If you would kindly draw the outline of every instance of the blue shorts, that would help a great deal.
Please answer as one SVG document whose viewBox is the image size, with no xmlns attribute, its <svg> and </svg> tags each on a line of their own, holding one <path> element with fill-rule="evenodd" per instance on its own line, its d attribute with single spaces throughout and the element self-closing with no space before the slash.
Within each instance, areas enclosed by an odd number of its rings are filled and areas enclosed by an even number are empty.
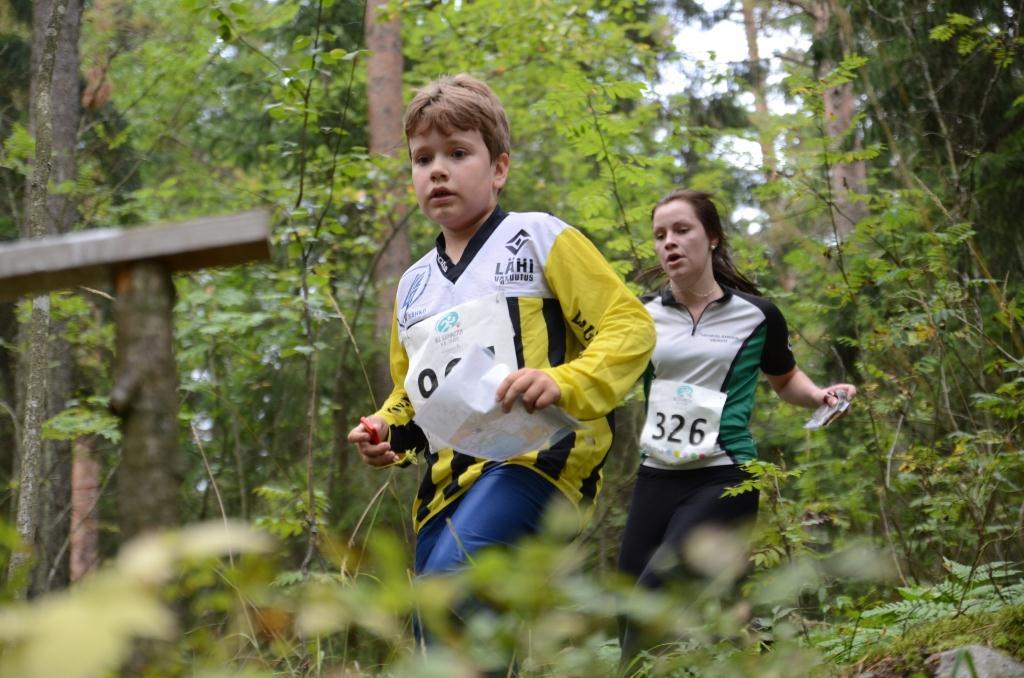
<svg viewBox="0 0 1024 678">
<path fill-rule="evenodd" d="M 457 499 L 428 521 L 418 532 L 416 545 L 415 570 L 417 575 L 451 572 L 465 565 L 469 556 L 488 546 L 512 544 L 525 536 L 537 533 L 545 508 L 557 490 L 553 483 L 537 472 L 526 467 L 513 464 L 500 464 L 485 469 L 480 477 Z"/>
</svg>

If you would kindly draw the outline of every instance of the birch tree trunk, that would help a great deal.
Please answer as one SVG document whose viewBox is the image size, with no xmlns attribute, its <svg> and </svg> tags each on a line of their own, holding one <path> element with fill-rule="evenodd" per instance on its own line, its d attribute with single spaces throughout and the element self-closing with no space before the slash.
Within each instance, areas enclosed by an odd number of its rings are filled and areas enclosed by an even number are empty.
<svg viewBox="0 0 1024 678">
<path fill-rule="evenodd" d="M 26 370 L 26 388 L 20 464 L 18 502 L 15 523 L 22 544 L 30 549 L 36 545 L 40 509 L 39 476 L 43 453 L 41 430 L 46 411 L 48 346 L 50 307 L 48 294 L 33 298 L 28 330 L 29 349 Z M 67 10 L 67 0 L 55 0 L 46 25 L 39 64 L 35 97 L 36 143 L 34 163 L 29 186 L 28 233 L 30 237 L 40 237 L 46 233 L 48 187 L 52 165 L 52 135 L 51 86 L 59 41 Z M 20 550 L 12 553 L 8 571 L 8 580 L 18 582 L 12 591 L 17 599 L 27 595 L 27 582 L 17 579 L 31 556 L 31 550 Z"/>
<path fill-rule="evenodd" d="M 16 460 L 20 455 L 20 430 L 18 381 L 16 377 L 18 358 L 17 352 L 13 347 L 18 340 L 18 327 L 14 303 L 0 303 L 0 472 L 14 478 L 17 467 Z M 3 515 L 8 515 L 9 511 L 3 510 Z"/>
<path fill-rule="evenodd" d="M 369 0 L 366 5 L 365 22 L 366 43 L 370 53 L 367 64 L 368 74 L 368 114 L 370 138 L 369 148 L 371 153 L 396 157 L 403 147 L 402 107 L 402 85 L 403 61 L 401 48 L 400 21 L 397 15 L 389 18 L 380 15 L 388 0 Z M 376 291 L 377 307 L 375 319 L 375 336 L 384 343 L 390 335 L 394 301 L 398 279 L 410 263 L 410 248 L 407 230 L 404 226 L 406 214 L 404 195 L 405 178 L 403 174 L 386 198 L 388 204 L 386 229 L 381 244 L 381 251 L 373 275 Z M 377 361 L 374 376 L 374 389 L 377 397 L 382 400 L 392 388 L 386 350 L 383 357 Z"/>
<path fill-rule="evenodd" d="M 66 10 L 55 59 L 50 89 L 52 136 L 52 160 L 51 181 L 55 186 L 74 180 L 76 176 L 76 149 L 80 115 L 79 94 L 79 62 L 78 47 L 82 6 L 80 0 L 63 0 Z M 46 441 L 43 448 L 42 513 L 40 520 L 40 558 L 33 578 L 32 593 L 36 594 L 68 584 L 69 575 L 66 546 L 70 528 L 68 507 L 71 500 L 71 444 L 66 441 Z M 64 409 L 72 389 L 72 361 L 63 321 L 51 321 L 47 405 L 46 417 L 52 417 Z M 78 218 L 76 202 L 66 191 L 47 194 L 47 222 L 44 227 L 48 235 L 69 232 Z M 55 0 L 38 0 L 34 4 L 34 45 L 42 44 L 46 22 Z M 34 91 L 39 87 L 34 78 L 30 88 Z M 35 120 L 31 118 L 30 129 L 34 128 Z"/>
</svg>

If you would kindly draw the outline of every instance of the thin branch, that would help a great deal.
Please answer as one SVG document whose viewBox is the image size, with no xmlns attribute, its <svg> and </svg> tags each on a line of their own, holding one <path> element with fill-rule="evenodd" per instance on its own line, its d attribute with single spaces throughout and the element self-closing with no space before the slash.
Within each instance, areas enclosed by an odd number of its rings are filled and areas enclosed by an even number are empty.
<svg viewBox="0 0 1024 678">
<path fill-rule="evenodd" d="M 891 535 L 889 521 L 887 515 L 885 502 L 884 491 L 880 497 L 880 515 L 882 519 L 884 533 L 889 546 L 893 561 L 899 578 L 904 586 L 908 586 L 909 583 L 901 568 L 899 560 L 896 554 L 896 548 Z"/>
<path fill-rule="evenodd" d="M 923 52 L 917 48 L 916 38 L 901 8 L 899 16 L 899 20 L 911 44 L 915 46 L 914 52 L 926 84 L 926 94 L 940 129 L 946 152 L 950 170 L 953 180 L 954 188 L 958 188 L 960 183 L 959 169 L 955 159 L 955 154 L 952 144 L 952 138 L 946 124 L 945 117 L 938 101 L 931 74 L 927 61 L 921 56 Z"/>
<path fill-rule="evenodd" d="M 310 306 L 308 277 L 309 273 L 308 251 L 305 251 L 300 259 L 301 273 L 301 291 L 303 303 L 303 323 L 305 338 L 312 351 L 305 357 L 306 367 L 306 381 L 308 385 L 308 399 L 307 410 L 308 426 L 306 442 L 307 520 L 309 535 L 306 553 L 300 568 L 304 576 L 308 576 L 309 568 L 316 551 L 316 544 L 318 540 L 319 528 L 316 512 L 313 451 L 316 429 L 317 395 L 317 365 L 316 334 L 314 330 Z M 296 235 L 296 241 L 300 238 Z"/>
<path fill-rule="evenodd" d="M 885 476 L 885 486 L 887 489 L 891 487 L 891 469 L 894 452 L 896 448 L 905 415 L 901 411 L 897 424 L 892 443 L 888 451 Z"/>
<path fill-rule="evenodd" d="M 329 289 L 325 287 L 325 293 L 333 306 L 347 333 L 352 346 L 356 353 L 357 360 L 361 369 L 374 409 L 378 409 L 378 403 L 374 393 L 371 381 L 367 370 L 359 349 L 358 344 L 351 327 L 346 319 L 337 302 L 334 296 Z"/>
<path fill-rule="evenodd" d="M 369 513 L 371 508 L 375 505 L 383 494 L 388 488 L 391 482 L 390 477 L 377 491 L 370 500 L 357 522 L 349 539 L 347 545 L 350 550 L 353 547 L 357 536 L 364 520 Z"/>
<path fill-rule="evenodd" d="M 214 475 L 211 468 L 203 445 L 194 424 L 190 422 L 190 429 L 201 456 L 204 466 L 206 470 L 219 507 L 224 525 L 226 531 L 228 528 L 228 520 L 220 492 Z M 228 555 L 231 565 L 234 566 L 233 554 L 229 550 Z"/>
<path fill-rule="evenodd" d="M 634 265 L 638 270 L 643 267 L 643 263 L 636 249 L 630 225 L 619 189 L 618 182 L 612 155 L 607 145 L 596 109 L 588 92 L 586 96 L 587 105 L 600 141 L 603 154 L 610 173 L 613 195 L 622 218 L 623 225 L 634 261 Z"/>
<path fill-rule="evenodd" d="M 310 75 L 303 97 L 303 121 L 300 131 L 299 146 L 300 150 L 299 157 L 299 189 L 295 205 L 296 209 L 300 207 L 303 199 L 306 173 L 307 153 L 307 141 L 309 117 L 309 104 L 313 83 L 316 78 L 316 67 L 319 45 L 323 6 L 323 0 L 319 0 L 310 67 Z"/>
<path fill-rule="evenodd" d="M 116 301 L 115 297 L 108 293 L 100 290 L 82 285 L 79 285 L 78 289 L 101 297 L 108 301 L 112 302 Z"/>
<path fill-rule="evenodd" d="M 18 418 L 15 411 L 6 401 L 0 400 L 0 407 L 10 418 L 13 426 L 15 437 L 15 441 L 20 447 L 21 439 L 20 426 Z M 16 454 L 21 451 L 16 450 Z"/>
<path fill-rule="evenodd" d="M 826 202 L 832 231 L 836 246 L 838 268 L 848 290 L 853 289 L 846 272 L 843 254 L 843 241 L 840 235 L 836 219 L 836 215 L 839 210 L 832 192 L 832 168 L 828 158 L 828 136 L 825 129 L 824 114 L 824 108 L 818 120 L 819 131 L 823 144 L 822 161 L 826 190 Z"/>
</svg>

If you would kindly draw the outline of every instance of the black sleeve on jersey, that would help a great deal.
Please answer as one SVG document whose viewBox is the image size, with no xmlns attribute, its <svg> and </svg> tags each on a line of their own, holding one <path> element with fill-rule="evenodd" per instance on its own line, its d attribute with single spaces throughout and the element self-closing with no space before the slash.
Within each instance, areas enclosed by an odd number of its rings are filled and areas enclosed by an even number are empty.
<svg viewBox="0 0 1024 678">
<path fill-rule="evenodd" d="M 766 316 L 767 334 L 765 345 L 762 354 L 761 368 L 766 374 L 775 375 L 785 374 L 792 370 L 796 365 L 789 341 L 787 324 L 783 315 L 773 303 L 766 301 L 764 311 Z"/>
<path fill-rule="evenodd" d="M 428 442 L 425 434 L 421 428 L 413 421 L 407 424 L 390 426 L 390 437 L 389 439 L 392 450 L 399 452 L 409 452 L 415 454 L 428 451 Z"/>
<path fill-rule="evenodd" d="M 651 387 L 655 376 L 653 363 L 649 362 L 643 374 L 643 391 L 645 402 L 645 412 L 646 410 L 649 399 Z"/>
<path fill-rule="evenodd" d="M 763 372 L 770 375 L 784 375 L 797 366 L 789 341 L 787 324 L 781 311 L 769 300 L 753 295 L 738 293 L 745 299 L 757 306 L 765 316 L 766 334 L 766 339 L 762 352 L 760 367 Z"/>
</svg>

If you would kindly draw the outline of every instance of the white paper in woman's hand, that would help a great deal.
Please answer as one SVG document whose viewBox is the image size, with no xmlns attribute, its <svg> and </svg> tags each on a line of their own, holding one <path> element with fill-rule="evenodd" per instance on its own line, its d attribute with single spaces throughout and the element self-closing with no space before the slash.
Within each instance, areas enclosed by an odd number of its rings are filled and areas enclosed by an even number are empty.
<svg viewBox="0 0 1024 678">
<path fill-rule="evenodd" d="M 805 424 L 803 428 L 814 430 L 827 426 L 849 408 L 850 402 L 847 398 L 845 391 L 837 389 L 835 394 L 837 399 L 836 404 L 831 406 L 826 404 L 819 407 Z"/>
</svg>

